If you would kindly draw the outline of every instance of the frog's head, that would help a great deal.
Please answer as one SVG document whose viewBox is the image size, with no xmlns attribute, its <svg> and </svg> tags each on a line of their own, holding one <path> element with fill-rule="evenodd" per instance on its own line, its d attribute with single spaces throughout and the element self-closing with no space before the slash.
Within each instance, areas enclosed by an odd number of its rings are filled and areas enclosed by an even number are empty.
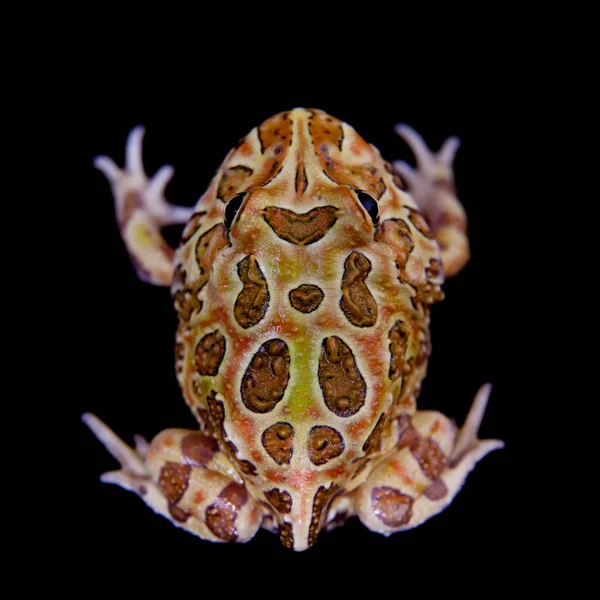
<svg viewBox="0 0 600 600">
<path fill-rule="evenodd" d="M 270 236 L 299 247 L 306 247 L 328 236 L 350 247 L 372 242 L 374 230 L 387 213 L 399 210 L 403 202 L 402 182 L 373 146 L 365 142 L 350 126 L 318 110 L 294 109 L 274 116 L 250 132 L 229 154 L 215 183 L 216 197 L 222 201 L 222 217 L 233 244 L 250 251 L 257 241 L 268 244 Z"/>
<path fill-rule="evenodd" d="M 274 116 L 252 131 L 228 154 L 187 228 L 176 258 L 177 269 L 173 291 L 180 318 L 180 381 L 189 404 L 199 410 L 208 410 L 221 444 L 251 490 L 275 515 L 283 542 L 299 550 L 313 543 L 320 528 L 336 512 L 343 513 L 340 492 L 350 491 L 365 479 L 371 459 L 386 451 L 386 428 L 398 412 L 410 412 L 425 369 L 428 350 L 427 317 L 423 305 L 433 301 L 442 278 L 438 249 L 425 222 L 387 162 L 348 125 L 318 110 L 297 109 Z"/>
</svg>

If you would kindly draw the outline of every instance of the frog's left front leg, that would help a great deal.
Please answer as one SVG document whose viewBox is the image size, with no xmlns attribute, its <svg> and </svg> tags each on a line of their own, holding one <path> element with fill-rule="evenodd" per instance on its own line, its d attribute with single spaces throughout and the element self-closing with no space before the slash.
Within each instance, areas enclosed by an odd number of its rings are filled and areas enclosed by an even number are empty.
<svg viewBox="0 0 600 600">
<path fill-rule="evenodd" d="M 120 439 L 99 419 L 87 412 L 82 419 L 122 466 L 120 470 L 104 473 L 101 477 L 102 482 L 115 484 L 135 493 L 155 512 L 163 516 L 176 525 L 206 540 L 220 542 L 246 542 L 254 536 L 263 521 L 263 509 L 248 492 L 246 487 L 228 459 L 219 449 L 216 440 L 205 432 L 180 429 L 167 429 L 158 434 L 149 445 L 141 436 L 136 436 L 136 448 L 132 449 Z"/>
<path fill-rule="evenodd" d="M 166 165 L 160 168 L 150 180 L 146 177 L 142 161 L 142 141 L 145 130 L 141 127 L 136 127 L 130 132 L 126 147 L 125 168 L 121 169 L 107 156 L 98 156 L 93 163 L 109 180 L 114 198 L 116 215 L 120 232 L 138 276 L 144 281 L 157 285 L 168 286 L 172 283 L 174 250 L 165 242 L 160 229 L 166 225 L 187 223 L 194 209 L 169 204 L 164 197 L 164 190 L 173 173 L 173 167 Z"/>
<path fill-rule="evenodd" d="M 469 260 L 469 245 L 467 235 L 467 216 L 457 196 L 454 182 L 453 163 L 455 154 L 460 144 L 458 137 L 449 137 L 438 152 L 432 152 L 417 132 L 407 125 L 398 124 L 395 132 L 405 140 L 415 155 L 418 167 L 415 169 L 403 161 L 395 161 L 392 166 L 407 182 L 410 193 L 429 223 L 433 234 L 438 243 L 445 276 L 450 277 L 459 272 Z"/>
<path fill-rule="evenodd" d="M 360 519 L 370 529 L 386 535 L 399 531 L 416 527 L 445 508 L 459 491 L 469 473 L 478 461 L 490 452 L 503 447 L 503 442 L 499 440 L 477 440 L 477 433 L 491 389 L 490 384 L 485 384 L 478 392 L 463 427 L 457 432 L 455 424 L 439 412 L 429 411 L 419 411 L 411 417 L 407 415 L 399 417 L 394 425 L 398 441 L 397 450 L 374 467 L 367 479 L 355 492 L 354 505 Z"/>
</svg>

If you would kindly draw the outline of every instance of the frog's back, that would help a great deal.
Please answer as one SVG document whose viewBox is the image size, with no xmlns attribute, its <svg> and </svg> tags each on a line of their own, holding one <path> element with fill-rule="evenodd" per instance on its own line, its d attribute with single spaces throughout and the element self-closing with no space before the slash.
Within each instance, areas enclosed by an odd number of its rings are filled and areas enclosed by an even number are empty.
<svg viewBox="0 0 600 600">
<path fill-rule="evenodd" d="M 357 486 L 375 458 L 388 452 L 396 443 L 391 438 L 391 421 L 400 414 L 412 414 L 429 353 L 428 305 L 441 298 L 442 275 L 437 245 L 415 204 L 375 148 L 364 141 L 350 126 L 318 110 L 297 109 L 273 116 L 248 134 L 228 155 L 196 209 L 177 252 L 173 294 L 180 321 L 177 346 L 178 376 L 187 401 L 202 425 L 215 434 L 253 495 L 274 513 L 284 544 L 300 549 L 314 542 L 330 499 Z"/>
</svg>

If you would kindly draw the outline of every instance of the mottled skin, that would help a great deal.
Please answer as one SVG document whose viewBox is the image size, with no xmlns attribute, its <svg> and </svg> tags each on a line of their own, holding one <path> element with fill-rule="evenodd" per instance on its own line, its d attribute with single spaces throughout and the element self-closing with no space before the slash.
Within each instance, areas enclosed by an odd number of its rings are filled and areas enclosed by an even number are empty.
<svg viewBox="0 0 600 600">
<path fill-rule="evenodd" d="M 141 166 L 141 129 L 132 131 L 124 172 L 103 156 L 96 163 L 112 183 L 121 233 L 141 278 L 159 285 L 170 285 L 179 320 L 176 349 L 177 376 L 186 401 L 199 423 L 201 431 L 165 430 L 148 446 L 140 441 L 136 452 L 128 448 L 93 415 L 83 417 L 124 468 L 103 478 L 136 492 L 156 511 L 203 538 L 215 541 L 248 541 L 260 526 L 280 533 L 282 544 L 300 551 L 312 545 L 319 531 L 339 524 L 356 514 L 366 526 L 385 535 L 418 525 L 444 508 L 453 498 L 477 460 L 503 443 L 477 440 L 476 434 L 489 394 L 489 385 L 482 388 L 461 431 L 441 413 L 415 410 L 430 351 L 429 326 L 430 305 L 441 299 L 444 274 L 456 274 L 468 260 L 465 214 L 453 190 L 451 163 L 458 143 L 452 138 L 433 156 L 414 132 L 403 125 L 397 131 L 410 143 L 418 159 L 418 172 L 401 163 L 394 169 L 348 125 L 318 110 L 297 109 L 274 116 L 252 131 L 229 154 L 193 211 L 167 205 L 161 193 L 170 173 L 162 170 L 149 182 Z M 175 257 L 159 234 L 162 224 L 188 221 Z M 397 172 L 401 172 L 415 194 L 409 194 Z"/>
</svg>

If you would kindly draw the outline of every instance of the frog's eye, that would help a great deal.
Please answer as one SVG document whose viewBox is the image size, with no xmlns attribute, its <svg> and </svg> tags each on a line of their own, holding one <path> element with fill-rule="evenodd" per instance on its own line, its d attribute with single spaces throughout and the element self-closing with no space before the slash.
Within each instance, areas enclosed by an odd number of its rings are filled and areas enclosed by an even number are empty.
<svg viewBox="0 0 600 600">
<path fill-rule="evenodd" d="M 368 213 L 371 218 L 373 225 L 377 225 L 379 221 L 378 205 L 375 199 L 365 192 L 356 190 L 357 195 L 358 199 L 363 207 Z"/>
<path fill-rule="evenodd" d="M 236 195 L 231 198 L 227 204 L 225 208 L 225 224 L 228 230 L 230 229 L 233 221 L 242 204 L 246 194 L 245 192 Z"/>
</svg>

